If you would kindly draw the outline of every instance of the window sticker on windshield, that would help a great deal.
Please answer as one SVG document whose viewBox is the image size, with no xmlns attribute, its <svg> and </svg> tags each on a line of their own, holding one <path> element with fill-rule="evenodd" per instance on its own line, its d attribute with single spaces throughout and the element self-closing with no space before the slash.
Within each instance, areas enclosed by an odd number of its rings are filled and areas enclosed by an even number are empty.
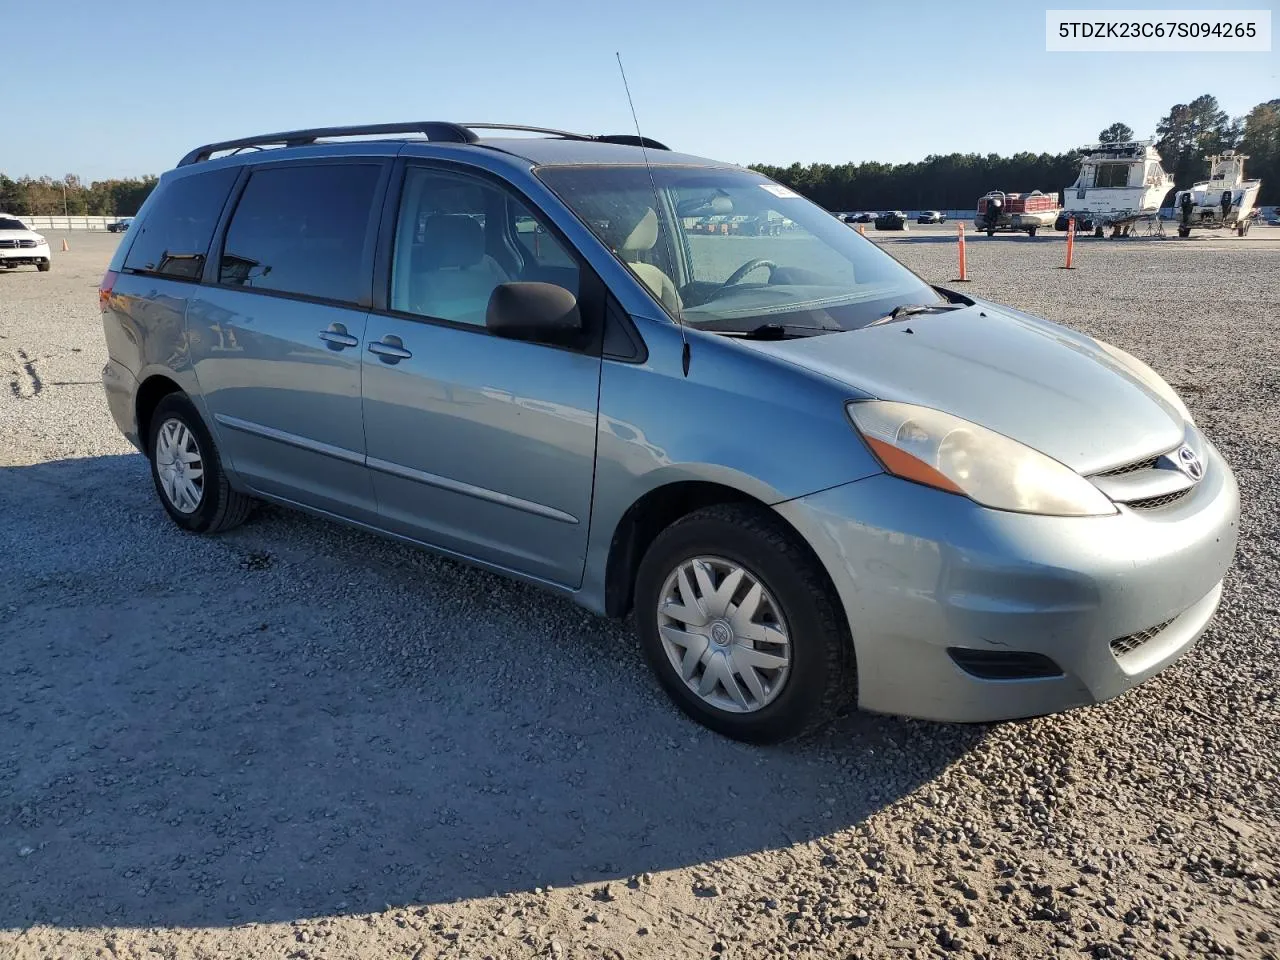
<svg viewBox="0 0 1280 960">
<path fill-rule="evenodd" d="M 761 188 L 778 198 L 797 198 L 800 196 L 796 192 L 784 186 L 776 184 L 758 184 Z"/>
</svg>

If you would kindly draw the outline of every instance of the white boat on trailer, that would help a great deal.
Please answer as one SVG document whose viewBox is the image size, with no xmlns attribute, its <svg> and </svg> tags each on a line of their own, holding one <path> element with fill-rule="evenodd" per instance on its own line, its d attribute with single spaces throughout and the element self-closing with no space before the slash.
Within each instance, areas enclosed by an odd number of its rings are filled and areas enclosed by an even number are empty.
<svg viewBox="0 0 1280 960">
<path fill-rule="evenodd" d="M 1221 154 L 1207 157 L 1210 167 L 1209 181 L 1195 183 L 1190 189 L 1181 191 L 1175 196 L 1174 208 L 1178 221 L 1178 235 L 1183 238 L 1190 234 L 1192 227 L 1211 229 L 1234 229 L 1242 238 L 1248 231 L 1255 213 L 1255 203 L 1261 187 L 1261 179 L 1246 180 L 1244 176 L 1244 161 L 1249 157 L 1233 150 L 1226 150 Z"/>
<path fill-rule="evenodd" d="M 1174 185 L 1172 177 L 1162 168 L 1160 156 L 1150 140 L 1092 144 L 1082 162 L 1076 182 L 1065 188 L 1063 210 L 1056 223 L 1057 229 L 1066 229 L 1068 218 L 1074 217 L 1078 229 L 1093 232 L 1096 237 L 1104 236 L 1106 228 L 1111 227 L 1113 237 L 1128 236 L 1139 222 L 1158 220 L 1161 202 Z"/>
</svg>

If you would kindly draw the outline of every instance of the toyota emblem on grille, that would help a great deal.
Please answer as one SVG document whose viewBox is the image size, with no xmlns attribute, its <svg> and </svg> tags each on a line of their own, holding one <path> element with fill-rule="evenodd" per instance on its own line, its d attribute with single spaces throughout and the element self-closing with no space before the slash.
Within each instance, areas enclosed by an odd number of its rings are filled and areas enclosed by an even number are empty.
<svg viewBox="0 0 1280 960">
<path fill-rule="evenodd" d="M 1204 475 L 1204 466 L 1196 452 L 1187 445 L 1183 445 L 1176 453 L 1176 458 L 1179 469 L 1193 481 L 1200 481 Z"/>
</svg>

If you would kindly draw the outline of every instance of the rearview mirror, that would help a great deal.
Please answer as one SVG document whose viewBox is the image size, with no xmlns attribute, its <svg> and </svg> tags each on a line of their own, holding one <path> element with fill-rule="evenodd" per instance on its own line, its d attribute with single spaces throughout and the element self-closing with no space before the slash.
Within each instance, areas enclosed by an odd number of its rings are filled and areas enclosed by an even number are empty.
<svg viewBox="0 0 1280 960">
<path fill-rule="evenodd" d="M 718 194 L 713 196 L 684 200 L 677 205 L 677 215 L 681 218 L 712 215 L 727 215 L 733 213 L 733 205 L 732 200 L 728 195 Z"/>
<path fill-rule="evenodd" d="M 560 344 L 570 344 L 579 339 L 583 331 L 583 324 L 576 297 L 563 287 L 545 282 L 510 282 L 499 284 L 491 294 L 486 310 L 486 328 L 496 335 L 508 338 Z"/>
</svg>

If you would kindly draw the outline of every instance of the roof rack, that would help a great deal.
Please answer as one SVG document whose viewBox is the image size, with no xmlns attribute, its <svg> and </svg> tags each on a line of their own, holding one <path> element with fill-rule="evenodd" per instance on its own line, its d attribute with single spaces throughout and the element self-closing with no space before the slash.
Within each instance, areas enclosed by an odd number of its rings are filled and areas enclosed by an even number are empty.
<svg viewBox="0 0 1280 960">
<path fill-rule="evenodd" d="M 206 144 L 187 153 L 179 162 L 179 167 L 208 160 L 214 153 L 277 146 L 291 147 L 309 145 L 326 138 L 370 136 L 419 133 L 431 141 L 462 143 L 476 143 L 475 129 L 537 133 L 563 139 L 602 142 L 645 147 L 649 149 L 668 150 L 667 146 L 655 140 L 626 134 L 612 135 L 587 135 L 550 128 L 513 124 L 480 123 L 462 124 L 440 121 L 420 121 L 416 122 L 327 127 L 280 132 Z"/>
<path fill-rule="evenodd" d="M 553 137 L 581 141 L 591 141 L 643 147 L 650 149 L 669 150 L 668 146 L 651 138 L 644 138 L 628 134 L 583 134 L 551 128 L 516 124 L 484 123 L 464 123 L 460 125 L 469 130 L 488 130 L 538 133 Z"/>
<path fill-rule="evenodd" d="M 418 133 L 426 136 L 428 140 L 463 143 L 473 143 L 478 139 L 472 132 L 457 124 L 437 121 L 411 122 L 316 128 L 261 135 L 203 145 L 191 151 L 183 157 L 177 166 L 183 166 L 207 160 L 216 152 L 277 145 L 291 147 L 311 144 L 322 138 Z"/>
</svg>

